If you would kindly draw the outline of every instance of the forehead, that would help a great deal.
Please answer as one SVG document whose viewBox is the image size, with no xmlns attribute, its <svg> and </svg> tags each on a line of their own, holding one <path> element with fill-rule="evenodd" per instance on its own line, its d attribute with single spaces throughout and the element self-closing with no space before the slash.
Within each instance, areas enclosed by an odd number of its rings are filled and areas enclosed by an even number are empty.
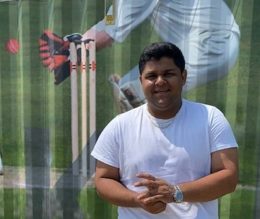
<svg viewBox="0 0 260 219">
<path fill-rule="evenodd" d="M 173 69 L 171 70 L 179 70 L 179 69 L 176 65 L 173 59 L 166 57 L 162 57 L 162 58 L 158 60 L 156 59 L 152 59 L 146 62 L 146 65 L 145 63 L 143 73 L 145 73 L 153 71 L 160 71 Z"/>
</svg>

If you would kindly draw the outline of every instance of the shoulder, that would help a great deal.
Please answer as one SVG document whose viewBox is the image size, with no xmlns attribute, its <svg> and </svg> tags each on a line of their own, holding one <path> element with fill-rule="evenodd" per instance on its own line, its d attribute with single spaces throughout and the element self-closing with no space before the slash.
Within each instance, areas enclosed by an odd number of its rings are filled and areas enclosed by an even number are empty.
<svg viewBox="0 0 260 219">
<path fill-rule="evenodd" d="M 183 104 L 186 110 L 189 110 L 195 112 L 203 112 L 207 113 L 211 112 L 210 113 L 215 111 L 219 111 L 215 106 L 209 105 L 204 103 L 196 102 L 184 99 L 183 100 Z"/>
<path fill-rule="evenodd" d="M 142 116 L 145 108 L 146 106 L 146 104 L 144 104 L 140 106 L 123 113 L 122 113 L 118 115 L 117 115 L 116 119 L 120 122 L 125 122 L 125 121 L 127 122 L 134 121 L 138 118 Z"/>
<path fill-rule="evenodd" d="M 101 134 L 101 135 L 105 133 L 109 133 L 110 136 L 112 132 L 114 136 L 115 135 L 118 135 L 116 134 L 124 133 L 135 126 L 142 117 L 143 111 L 144 106 L 143 105 L 139 107 L 138 107 L 123 113 L 119 114 L 110 121 L 103 130 Z"/>
<path fill-rule="evenodd" d="M 195 102 L 187 100 L 183 100 L 184 109 L 187 114 L 192 116 L 194 117 L 203 118 L 207 118 L 210 122 L 213 118 L 220 117 L 224 117 L 224 115 L 217 107 L 203 103 Z"/>
</svg>

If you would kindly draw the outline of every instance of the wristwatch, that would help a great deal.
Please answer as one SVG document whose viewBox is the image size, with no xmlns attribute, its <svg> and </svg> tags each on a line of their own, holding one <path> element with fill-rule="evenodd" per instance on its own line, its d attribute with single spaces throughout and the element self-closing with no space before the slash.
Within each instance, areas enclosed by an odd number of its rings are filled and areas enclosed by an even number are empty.
<svg viewBox="0 0 260 219">
<path fill-rule="evenodd" d="M 174 202 L 179 203 L 183 202 L 183 194 L 179 186 L 178 185 L 174 185 L 173 188 L 174 188 L 173 197 Z"/>
</svg>

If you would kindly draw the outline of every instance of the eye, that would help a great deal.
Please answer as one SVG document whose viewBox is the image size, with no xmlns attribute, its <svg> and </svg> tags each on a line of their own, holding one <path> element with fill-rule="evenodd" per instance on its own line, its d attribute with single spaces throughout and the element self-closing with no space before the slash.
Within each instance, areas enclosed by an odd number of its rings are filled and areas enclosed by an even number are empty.
<svg viewBox="0 0 260 219">
<path fill-rule="evenodd" d="M 157 76 L 158 75 L 152 74 L 147 74 L 146 76 L 145 74 L 145 79 L 150 80 L 155 80 Z"/>
<path fill-rule="evenodd" d="M 175 72 L 171 71 L 167 72 L 164 74 L 164 77 L 168 78 L 171 77 L 175 76 L 177 74 Z"/>
</svg>

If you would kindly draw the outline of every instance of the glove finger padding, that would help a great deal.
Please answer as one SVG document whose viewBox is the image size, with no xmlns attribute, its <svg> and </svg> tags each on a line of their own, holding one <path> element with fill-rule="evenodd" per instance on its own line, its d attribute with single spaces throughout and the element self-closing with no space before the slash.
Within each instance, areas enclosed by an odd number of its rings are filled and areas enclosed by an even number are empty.
<svg viewBox="0 0 260 219">
<path fill-rule="evenodd" d="M 54 71 L 55 80 L 55 84 L 59 84 L 60 83 L 68 77 L 69 77 L 70 73 L 69 59 L 68 58 L 70 53 L 69 50 L 69 43 L 68 41 L 64 41 L 61 37 L 54 33 L 48 30 L 45 30 L 39 39 L 39 51 L 41 60 L 43 65 L 49 69 L 49 70 Z"/>
<path fill-rule="evenodd" d="M 48 30 L 45 30 L 43 34 L 41 36 L 39 40 L 39 50 L 43 65 L 47 67 L 51 70 L 52 70 L 63 64 L 64 62 L 68 60 L 69 52 L 69 43 L 63 40 L 62 38 Z"/>
<path fill-rule="evenodd" d="M 39 46 L 46 46 L 47 44 L 49 52 L 53 55 L 56 54 L 70 55 L 69 54 L 68 50 L 69 48 L 69 42 L 62 40 L 64 39 L 48 30 L 45 30 L 43 34 L 41 36 L 39 40 Z"/>
</svg>

